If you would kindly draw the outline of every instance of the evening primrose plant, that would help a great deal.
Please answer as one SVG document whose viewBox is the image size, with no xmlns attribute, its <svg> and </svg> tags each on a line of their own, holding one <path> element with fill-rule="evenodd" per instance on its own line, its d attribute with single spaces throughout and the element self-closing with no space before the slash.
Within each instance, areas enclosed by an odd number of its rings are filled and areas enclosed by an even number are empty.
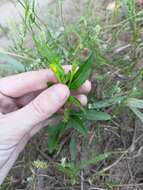
<svg viewBox="0 0 143 190">
<path fill-rule="evenodd" d="M 54 36 L 46 24 L 43 23 L 37 15 L 36 3 L 35 0 L 17 0 L 20 5 L 22 6 L 23 10 L 22 23 L 19 28 L 19 33 L 14 39 L 13 37 L 14 46 L 12 49 L 14 53 L 24 65 L 25 71 L 34 70 L 41 68 L 50 68 L 54 73 L 59 83 L 66 84 L 71 91 L 75 91 L 89 78 L 91 71 L 95 58 L 95 53 L 92 49 L 92 45 L 88 49 L 86 57 L 84 60 L 80 60 L 76 55 L 75 57 L 77 51 L 82 52 L 84 49 L 84 45 L 80 44 L 75 49 L 69 46 L 69 49 L 67 50 L 60 44 L 60 40 Z M 93 110 L 89 110 L 81 105 L 80 101 L 74 96 L 72 96 L 71 94 L 63 108 L 64 112 L 62 122 L 55 126 L 50 126 L 45 130 L 48 131 L 48 144 L 49 152 L 53 153 L 57 151 L 60 143 L 59 143 L 61 138 L 67 130 L 73 130 L 70 145 L 71 158 L 76 156 L 72 155 L 76 148 L 76 144 L 74 138 L 74 131 L 78 131 L 81 135 L 85 136 L 88 132 L 86 125 L 87 121 L 92 120 L 101 120 L 105 121 L 111 119 L 110 115 L 106 113 Z M 65 64 L 71 65 L 71 69 L 66 73 L 63 67 L 64 63 Z M 27 47 L 26 44 L 28 38 L 30 38 L 32 45 L 32 49 Z M 69 44 L 69 38 L 66 33 L 67 44 Z M 48 82 L 47 87 L 54 85 Z M 92 41 L 88 35 L 88 42 Z M 75 111 L 73 107 L 79 108 Z"/>
<path fill-rule="evenodd" d="M 38 155 L 32 165 L 32 176 L 27 178 L 27 182 L 33 185 L 37 179 L 37 171 L 39 175 L 39 169 L 46 170 L 48 176 L 56 176 L 56 184 L 53 183 L 53 177 L 51 178 L 53 186 L 59 184 L 60 188 L 69 188 L 69 179 L 72 185 L 77 184 L 77 188 L 84 183 L 88 188 L 102 184 L 102 188 L 106 189 L 115 187 L 121 179 L 119 178 L 113 185 L 112 177 L 108 175 L 116 170 L 116 166 L 120 171 L 120 163 L 118 166 L 118 160 L 122 161 L 126 155 L 132 158 L 138 152 L 135 148 L 130 155 L 130 145 L 134 144 L 134 140 L 139 139 L 141 128 L 140 126 L 143 122 L 143 91 L 142 80 L 143 76 L 142 57 L 142 50 L 143 46 L 142 39 L 142 26 L 143 10 L 136 6 L 136 0 L 116 0 L 112 3 L 107 2 L 103 3 L 102 7 L 95 10 L 101 2 L 97 1 L 95 8 L 95 1 L 87 0 L 83 7 L 78 7 L 79 1 L 72 1 L 56 0 L 46 11 L 47 17 L 43 19 L 43 13 L 39 19 L 38 9 L 36 0 L 17 0 L 18 4 L 23 7 L 22 22 L 17 25 L 10 23 L 9 38 L 12 42 L 12 48 L 6 51 L 0 49 L 0 57 L 2 64 L 0 64 L 0 75 L 5 76 L 9 74 L 49 68 L 53 71 L 59 83 L 66 84 L 71 91 L 70 96 L 62 109 L 53 116 L 56 123 L 44 128 L 42 134 L 42 139 L 37 138 L 36 151 Z M 72 91 L 76 91 L 86 80 L 91 78 L 92 84 L 92 91 L 89 95 L 89 104 L 83 107 Z M 70 6 L 70 11 L 76 11 L 71 20 L 67 22 L 67 15 L 65 15 L 60 6 L 65 7 L 66 3 Z M 135 128 L 131 125 L 136 123 L 136 116 L 140 121 Z M 70 65 L 70 70 L 65 69 L 64 65 Z M 54 84 L 48 82 L 47 89 Z M 109 3 L 111 11 L 107 8 L 107 3 Z M 134 164 L 129 164 L 134 171 Z M 124 141 L 125 146 L 119 141 Z M 108 113 L 112 113 L 112 118 Z M 133 144 L 130 140 L 133 139 Z M 11 185 L 10 177 L 9 182 Z M 120 158 L 119 154 L 122 154 Z"/>
</svg>

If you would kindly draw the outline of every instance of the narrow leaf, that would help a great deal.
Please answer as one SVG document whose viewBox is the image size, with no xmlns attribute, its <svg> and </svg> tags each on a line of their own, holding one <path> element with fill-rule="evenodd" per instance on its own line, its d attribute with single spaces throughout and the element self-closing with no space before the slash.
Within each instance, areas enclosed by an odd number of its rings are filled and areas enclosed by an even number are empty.
<svg viewBox="0 0 143 190">
<path fill-rule="evenodd" d="M 76 144 L 76 140 L 75 137 L 72 136 L 70 143 L 70 150 L 71 160 L 74 161 L 76 160 L 77 154 Z"/>
<path fill-rule="evenodd" d="M 78 107 L 84 112 L 85 111 L 82 105 L 81 106 L 81 102 L 75 97 L 73 96 L 70 96 L 68 100 L 68 102 Z"/>
<path fill-rule="evenodd" d="M 134 98 L 129 98 L 127 102 L 128 106 L 131 107 L 143 109 L 143 100 L 138 99 Z"/>
<path fill-rule="evenodd" d="M 118 97 L 114 97 L 110 99 L 107 99 L 96 102 L 88 105 L 88 108 L 91 109 L 97 109 L 109 107 L 113 105 L 118 104 L 126 97 L 124 96 L 120 96 Z"/>
<path fill-rule="evenodd" d="M 130 108 L 136 115 L 141 121 L 142 123 L 143 121 L 143 113 L 141 113 L 138 109 L 134 107 L 130 107 Z"/>
<path fill-rule="evenodd" d="M 59 142 L 60 139 L 62 134 L 63 134 L 64 126 L 65 128 L 64 124 L 60 123 L 62 124 L 60 124 L 56 126 L 49 126 L 46 131 L 48 132 L 48 150 L 51 154 L 52 153 L 56 150 L 57 150 Z"/>
<path fill-rule="evenodd" d="M 107 113 L 93 110 L 86 110 L 83 112 L 77 112 L 79 113 L 75 112 L 71 112 L 72 115 L 75 115 L 87 120 L 98 121 L 104 121 L 111 120 L 111 116 L 108 114 Z"/>
<path fill-rule="evenodd" d="M 93 56 L 91 53 L 90 57 L 86 60 L 86 62 L 81 65 L 75 74 L 72 81 L 70 85 L 70 89 L 72 90 L 76 90 L 78 88 L 87 80 L 89 76 L 91 71 L 91 67 L 93 62 Z"/>
<path fill-rule="evenodd" d="M 72 116 L 68 124 L 69 129 L 70 128 L 73 128 L 80 132 L 81 134 L 85 136 L 87 133 L 87 129 L 84 125 L 81 119 L 77 116 Z"/>
<path fill-rule="evenodd" d="M 87 110 L 83 113 L 83 117 L 88 120 L 102 121 L 111 120 L 111 116 L 108 114 L 104 112 L 101 112 L 93 110 Z"/>
<path fill-rule="evenodd" d="M 57 63 L 52 63 L 54 64 L 50 64 L 50 67 L 52 71 L 53 71 L 57 78 L 59 82 L 64 83 L 64 78 L 65 74 L 64 70 L 61 65 Z"/>
</svg>

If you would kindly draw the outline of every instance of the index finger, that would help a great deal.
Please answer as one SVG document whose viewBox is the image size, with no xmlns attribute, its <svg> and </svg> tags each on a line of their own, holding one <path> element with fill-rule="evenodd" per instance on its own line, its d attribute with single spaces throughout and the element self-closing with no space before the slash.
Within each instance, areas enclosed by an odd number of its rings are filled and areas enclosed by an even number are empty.
<svg viewBox="0 0 143 190">
<path fill-rule="evenodd" d="M 45 69 L 37 71 L 32 71 L 19 74 L 7 77 L 0 79 L 0 92 L 6 96 L 8 96 L 14 98 L 18 98 L 22 96 L 26 95 L 32 92 L 36 92 L 44 89 L 47 88 L 47 83 L 50 82 L 55 83 L 57 82 L 57 78 L 56 77 L 51 69 Z M 75 93 L 75 94 L 84 93 L 88 93 L 90 90 L 90 86 L 88 81 L 86 81 Z M 65 65 L 63 67 L 66 73 L 70 71 L 72 67 L 71 65 Z"/>
<path fill-rule="evenodd" d="M 15 98 L 22 96 L 28 93 L 36 91 L 41 90 L 47 87 L 47 82 L 48 82 L 56 83 L 57 80 L 53 72 L 49 69 L 44 69 L 46 70 L 32 71 L 19 74 L 18 74 L 0 79 L 0 92 L 7 96 L 9 96 Z"/>
</svg>

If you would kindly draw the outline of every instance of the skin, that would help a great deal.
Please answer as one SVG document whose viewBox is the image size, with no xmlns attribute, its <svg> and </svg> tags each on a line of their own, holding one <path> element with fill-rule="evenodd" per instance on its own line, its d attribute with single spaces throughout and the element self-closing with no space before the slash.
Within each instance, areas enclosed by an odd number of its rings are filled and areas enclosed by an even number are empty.
<svg viewBox="0 0 143 190">
<path fill-rule="evenodd" d="M 86 81 L 76 92 L 70 92 L 67 86 L 62 84 L 57 84 L 57 80 L 54 74 L 51 70 L 47 69 L 46 70 L 34 71 L 15 75 L 0 79 L 0 185 L 7 175 L 9 171 L 15 162 L 18 156 L 28 142 L 30 138 L 34 136 L 38 131 L 45 127 L 53 121 L 50 117 L 55 113 L 60 110 L 67 100 L 70 94 L 71 93 L 78 98 L 82 105 L 87 105 L 87 95 L 91 89 L 91 85 L 90 81 Z M 47 89 L 47 82 L 52 82 L 55 84 L 53 86 Z M 65 71 L 70 70 L 71 66 L 65 66 Z"/>
</svg>

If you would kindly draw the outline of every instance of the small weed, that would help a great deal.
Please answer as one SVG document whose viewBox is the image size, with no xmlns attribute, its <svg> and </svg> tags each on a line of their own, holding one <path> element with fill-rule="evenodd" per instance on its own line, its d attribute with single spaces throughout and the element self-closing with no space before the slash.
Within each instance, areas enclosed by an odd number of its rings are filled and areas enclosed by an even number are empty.
<svg viewBox="0 0 143 190">
<path fill-rule="evenodd" d="M 22 7 L 24 11 L 22 18 L 22 29 L 19 35 L 21 44 L 20 46 L 16 44 L 14 48 L 15 52 L 22 52 L 25 45 L 25 40 L 29 34 L 30 35 L 34 46 L 33 48 L 33 52 L 28 59 L 30 63 L 27 63 L 23 66 L 18 65 L 22 72 L 24 66 L 25 70 L 34 70 L 40 68 L 50 68 L 55 74 L 59 82 L 67 85 L 71 91 L 77 90 L 89 77 L 91 72 L 92 66 L 95 59 L 101 64 L 106 64 L 101 52 L 100 52 L 99 48 L 92 49 L 93 41 L 96 42 L 96 47 L 100 46 L 100 40 L 98 43 L 98 37 L 101 29 L 99 25 L 96 25 L 95 30 L 96 35 L 94 37 L 89 33 L 93 32 L 88 30 L 84 33 L 82 38 L 78 36 L 76 31 L 73 38 L 76 38 L 77 38 L 78 44 L 75 44 L 75 39 L 73 40 L 73 44 L 74 48 L 68 43 L 69 41 L 68 33 L 66 31 L 66 37 L 64 34 L 63 38 L 65 38 L 66 42 L 67 49 L 66 56 L 62 49 L 63 47 L 58 44 L 58 39 L 54 38 L 50 32 L 47 28 L 42 22 L 37 15 L 37 9 L 35 0 L 31 1 L 27 0 L 18 0 L 18 2 Z M 56 126 L 49 126 L 47 130 L 49 135 L 48 142 L 49 152 L 52 153 L 58 150 L 58 146 L 61 138 L 67 129 L 74 129 L 78 131 L 81 135 L 85 136 L 88 132 L 88 131 L 85 125 L 85 121 L 90 120 L 94 121 L 99 120 L 104 120 L 106 121 L 111 119 L 110 115 L 106 113 L 100 112 L 93 110 L 89 110 L 83 107 L 79 101 L 74 96 L 70 96 L 64 107 L 64 115 L 62 123 L 61 123 Z M 72 67 L 71 69 L 67 74 L 65 71 L 62 64 L 65 59 Z M 75 113 L 72 109 L 73 105 L 77 106 L 80 111 Z M 82 52 L 83 58 L 80 58 L 76 55 Z M 24 50 L 23 54 L 18 57 L 21 58 L 25 56 Z M 31 49 L 25 48 L 28 53 Z M 77 147 L 72 145 L 72 149 Z M 47 87 L 50 86 L 53 84 L 48 84 Z M 16 62 L 14 66 L 16 69 Z M 88 47 L 85 49 L 84 47 Z"/>
</svg>

